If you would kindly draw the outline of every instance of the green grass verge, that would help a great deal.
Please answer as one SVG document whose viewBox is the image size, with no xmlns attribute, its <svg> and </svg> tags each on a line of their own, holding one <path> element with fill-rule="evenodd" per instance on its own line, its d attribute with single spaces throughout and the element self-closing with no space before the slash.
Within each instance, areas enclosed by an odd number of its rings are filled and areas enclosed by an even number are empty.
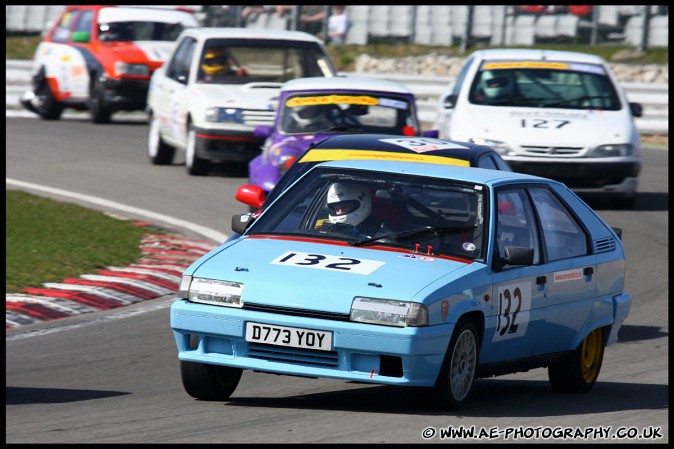
<svg viewBox="0 0 674 449">
<path fill-rule="evenodd" d="M 63 203 L 16 190 L 6 190 L 6 293 L 14 293 L 25 287 L 41 287 L 44 282 L 60 282 L 65 278 L 95 273 L 95 270 L 111 266 L 123 266 L 140 259 L 140 238 L 149 231 L 128 221 L 116 219 L 103 213 L 67 203 Z M 163 233 L 152 228 L 152 233 Z"/>
</svg>

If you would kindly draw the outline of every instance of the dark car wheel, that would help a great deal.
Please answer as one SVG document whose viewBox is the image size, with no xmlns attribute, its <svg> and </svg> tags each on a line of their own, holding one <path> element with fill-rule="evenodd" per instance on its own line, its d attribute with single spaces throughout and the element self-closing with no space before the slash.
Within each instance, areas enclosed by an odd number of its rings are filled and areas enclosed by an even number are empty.
<svg viewBox="0 0 674 449">
<path fill-rule="evenodd" d="M 152 115 L 150 117 L 150 126 L 148 136 L 148 142 L 147 151 L 150 162 L 154 165 L 170 165 L 173 161 L 175 152 L 175 148 L 166 144 L 161 137 L 159 126 L 159 119 Z"/>
<path fill-rule="evenodd" d="M 39 116 L 44 120 L 56 120 L 60 119 L 64 108 L 55 98 L 46 79 L 44 77 L 35 88 L 35 97 L 33 101 L 33 105 Z"/>
<path fill-rule="evenodd" d="M 187 170 L 190 175 L 199 176 L 207 175 L 210 168 L 210 164 L 208 160 L 200 158 L 197 154 L 196 147 L 197 142 L 196 139 L 196 132 L 190 124 L 188 131 L 188 134 L 185 157 Z"/>
<path fill-rule="evenodd" d="M 602 365 L 604 350 L 603 330 L 598 328 L 588 334 L 576 350 L 569 354 L 563 359 L 548 367 L 549 381 L 554 389 L 561 392 L 572 393 L 585 393 L 591 390 L 597 379 Z"/>
<path fill-rule="evenodd" d="M 184 389 L 190 396 L 200 400 L 213 401 L 218 401 L 227 400 L 235 390 L 240 380 L 243 371 L 242 369 L 192 362 L 180 361 L 180 365 L 181 377 Z"/>
<path fill-rule="evenodd" d="M 111 119 L 112 111 L 106 107 L 104 100 L 104 89 L 102 83 L 99 79 L 95 79 L 90 90 L 90 105 L 89 105 L 91 121 L 94 123 L 99 124 L 109 123 Z"/>
<path fill-rule="evenodd" d="M 431 392 L 430 402 L 433 407 L 444 410 L 457 410 L 463 406 L 469 397 L 474 383 L 479 354 L 479 340 L 476 327 L 472 320 L 468 318 L 463 318 L 458 322 L 452 335 L 444 361 L 434 387 Z"/>
</svg>

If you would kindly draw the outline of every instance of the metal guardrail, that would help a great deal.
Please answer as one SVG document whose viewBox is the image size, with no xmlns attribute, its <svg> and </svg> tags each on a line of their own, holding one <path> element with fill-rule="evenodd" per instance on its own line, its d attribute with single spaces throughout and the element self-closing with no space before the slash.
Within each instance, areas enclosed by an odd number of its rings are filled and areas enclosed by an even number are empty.
<svg viewBox="0 0 674 449">
<path fill-rule="evenodd" d="M 643 116 L 636 119 L 636 124 L 641 134 L 649 134 L 668 135 L 668 84 L 635 83 L 631 82 L 621 84 L 629 100 L 641 103 L 643 107 Z M 346 76 L 358 76 L 396 81 L 406 85 L 416 96 L 419 109 L 419 118 L 424 124 L 432 126 L 435 122 L 437 102 L 439 97 L 449 85 L 452 77 L 432 77 L 413 75 L 363 73 L 350 72 L 340 72 Z M 32 61 L 20 60 L 6 60 L 6 110 L 24 110 L 18 101 L 20 97 L 30 86 L 30 70 L 32 66 Z"/>
</svg>

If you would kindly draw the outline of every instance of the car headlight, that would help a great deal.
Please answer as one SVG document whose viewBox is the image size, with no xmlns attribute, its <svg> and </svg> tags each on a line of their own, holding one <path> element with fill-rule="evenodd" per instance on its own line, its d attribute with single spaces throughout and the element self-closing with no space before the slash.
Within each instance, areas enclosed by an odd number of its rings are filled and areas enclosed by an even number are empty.
<svg viewBox="0 0 674 449">
<path fill-rule="evenodd" d="M 183 275 L 179 287 L 178 295 L 192 302 L 240 308 L 244 306 L 241 298 L 243 284 L 236 282 L 199 278 L 194 278 L 188 275 Z"/>
<path fill-rule="evenodd" d="M 351 321 L 402 327 L 407 326 L 424 326 L 428 325 L 428 311 L 425 305 L 418 303 L 406 301 L 392 300 L 373 298 L 355 297 L 352 304 L 350 317 Z"/>
<path fill-rule="evenodd" d="M 127 75 L 146 76 L 150 75 L 149 67 L 145 64 L 130 64 L 122 62 L 116 62 L 114 68 L 115 66 L 115 72 L 119 75 Z"/>
<path fill-rule="evenodd" d="M 632 146 L 629 144 L 608 144 L 606 145 L 601 145 L 595 148 L 588 153 L 587 157 L 595 157 L 599 158 L 604 157 L 621 157 L 628 156 L 632 154 Z"/>
<path fill-rule="evenodd" d="M 233 108 L 211 107 L 206 110 L 206 115 L 205 119 L 207 122 L 218 123 L 230 122 L 237 123 L 244 123 L 242 110 L 237 108 Z"/>
<path fill-rule="evenodd" d="M 495 149 L 501 156 L 515 154 L 510 147 L 506 142 L 498 141 L 476 137 L 469 139 L 469 141 L 477 145 L 484 145 L 489 146 Z"/>
</svg>

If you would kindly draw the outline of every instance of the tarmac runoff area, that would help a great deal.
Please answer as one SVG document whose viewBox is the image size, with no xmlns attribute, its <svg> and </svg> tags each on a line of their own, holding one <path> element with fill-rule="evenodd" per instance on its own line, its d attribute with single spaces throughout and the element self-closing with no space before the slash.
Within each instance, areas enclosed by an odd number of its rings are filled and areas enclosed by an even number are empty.
<svg viewBox="0 0 674 449">
<path fill-rule="evenodd" d="M 104 310 L 111 309 L 154 299 L 177 293 L 182 272 L 193 262 L 204 254 L 218 246 L 210 241 L 194 239 L 164 230 L 168 234 L 157 234 L 155 226 L 147 222 L 136 221 L 134 224 L 148 228 L 148 232 L 142 236 L 140 244 L 141 256 L 138 261 L 125 267 L 109 267 L 97 270 L 95 274 L 84 274 L 77 278 L 67 278 L 59 283 L 44 283 L 42 287 L 23 288 L 19 293 L 6 293 L 6 329 L 11 329 L 26 325 Z"/>
</svg>

